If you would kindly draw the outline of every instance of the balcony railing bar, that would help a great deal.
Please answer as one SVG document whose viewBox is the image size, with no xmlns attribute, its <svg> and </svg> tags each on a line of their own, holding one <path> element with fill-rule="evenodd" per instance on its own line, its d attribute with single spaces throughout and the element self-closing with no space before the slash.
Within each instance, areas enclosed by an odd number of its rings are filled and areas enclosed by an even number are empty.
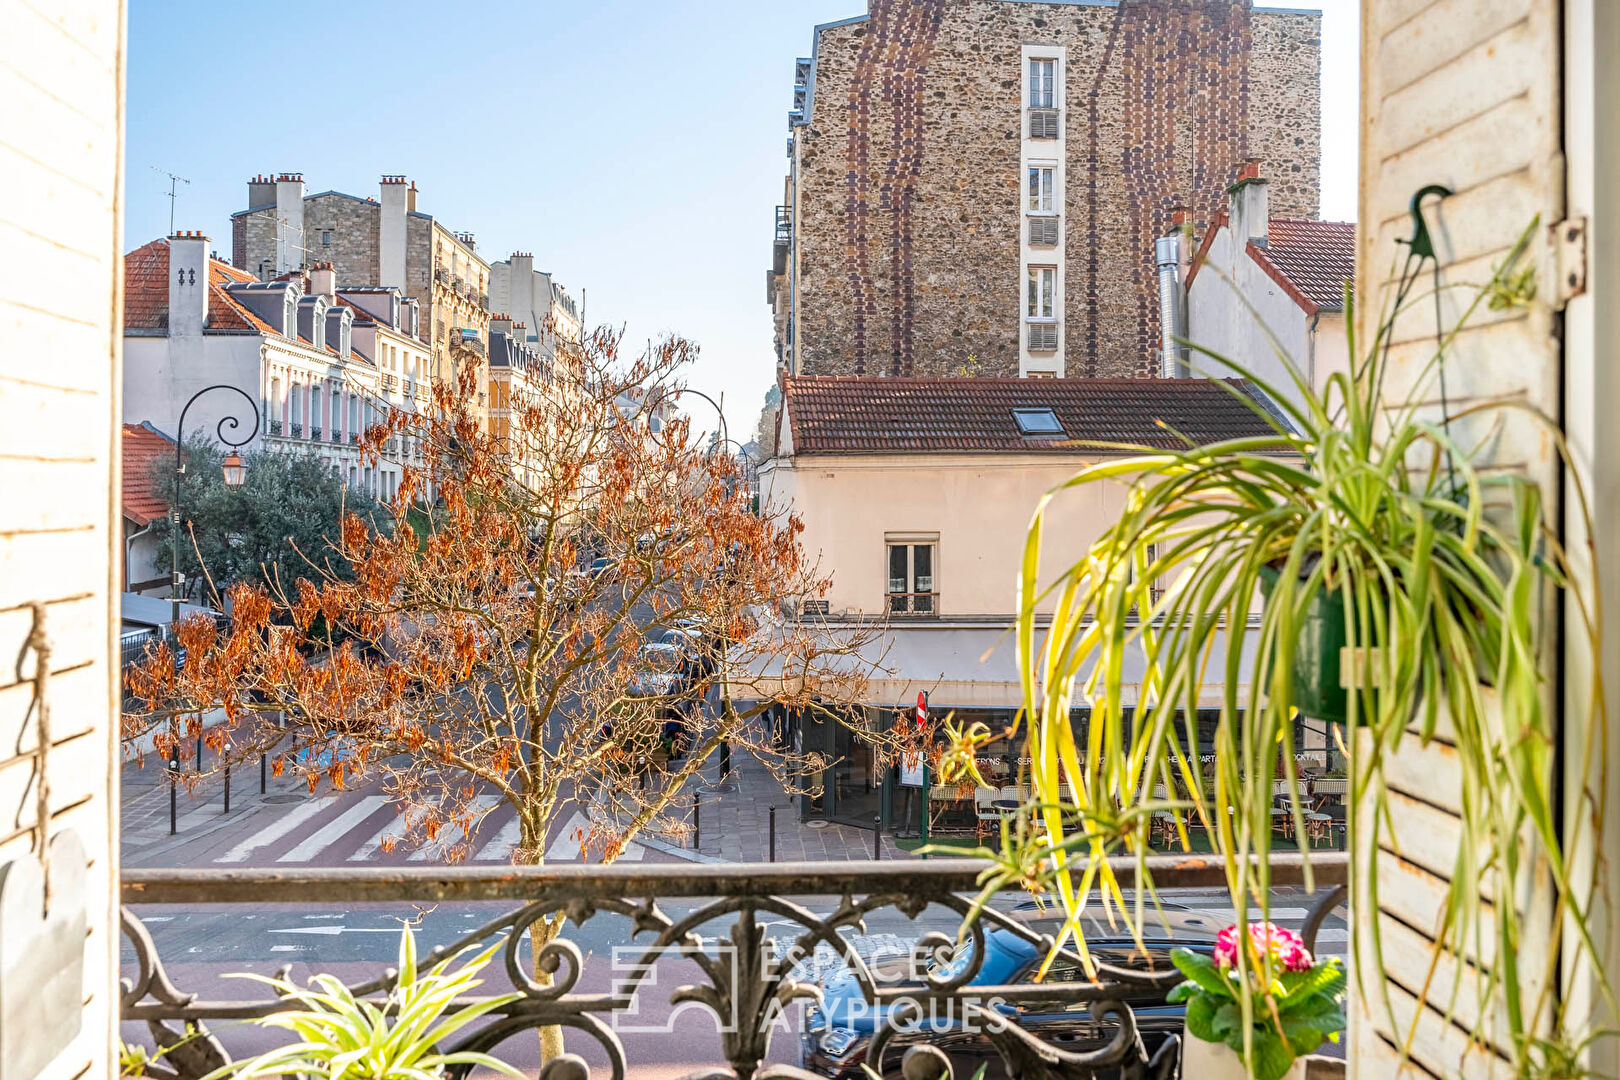
<svg viewBox="0 0 1620 1080">
<path fill-rule="evenodd" d="M 601 895 L 679 897 L 752 897 L 806 894 L 937 892 L 972 892 L 985 863 L 969 859 L 937 859 L 917 863 L 899 862 L 870 865 L 833 862 L 759 864 L 649 865 L 630 864 L 545 866 L 394 868 L 388 867 L 231 870 L 222 868 L 174 869 L 124 869 L 121 876 L 122 901 L 127 904 L 526 900 L 554 888 L 587 887 Z M 1226 886 L 1225 868 L 1217 856 L 1150 855 L 1145 862 L 1157 888 Z M 1309 870 L 1318 888 L 1348 883 L 1346 854 L 1325 852 L 1309 856 Z M 1305 859 L 1297 852 L 1278 852 L 1268 858 L 1272 886 L 1303 886 L 1306 882 Z M 1113 871 L 1122 888 L 1136 883 L 1136 861 L 1130 857 L 1112 860 Z"/>
</svg>

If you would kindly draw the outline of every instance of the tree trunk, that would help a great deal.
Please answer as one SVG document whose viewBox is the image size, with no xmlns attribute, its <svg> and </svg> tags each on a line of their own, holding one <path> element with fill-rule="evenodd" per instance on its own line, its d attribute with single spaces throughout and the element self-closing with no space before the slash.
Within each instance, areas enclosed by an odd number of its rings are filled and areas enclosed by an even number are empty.
<svg viewBox="0 0 1620 1080">
<path fill-rule="evenodd" d="M 564 920 L 562 914 L 541 918 L 530 924 L 528 932 L 531 946 L 532 975 L 538 986 L 549 987 L 553 982 L 552 974 L 541 969 L 540 961 L 544 947 L 559 936 Z M 520 814 L 519 864 L 543 865 L 545 831 L 543 823 L 536 828 L 527 814 Z M 537 1029 L 542 1066 L 564 1053 L 563 1028 L 559 1025 L 547 1025 Z"/>
</svg>

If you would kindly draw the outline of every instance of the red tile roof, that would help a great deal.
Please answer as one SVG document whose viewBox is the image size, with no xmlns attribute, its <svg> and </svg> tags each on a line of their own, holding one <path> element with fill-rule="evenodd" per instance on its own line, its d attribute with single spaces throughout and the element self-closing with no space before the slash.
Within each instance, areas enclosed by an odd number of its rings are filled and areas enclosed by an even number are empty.
<svg viewBox="0 0 1620 1080">
<path fill-rule="evenodd" d="M 1250 243 L 1248 252 L 1254 260 L 1300 300 L 1301 293 L 1318 311 L 1342 311 L 1345 283 L 1355 279 L 1355 223 L 1273 219 L 1268 222 L 1268 243 L 1264 248 Z"/>
<path fill-rule="evenodd" d="M 1355 279 L 1354 223 L 1271 218 L 1268 223 L 1268 244 L 1263 247 L 1251 241 L 1246 248 L 1252 260 L 1286 291 L 1308 315 L 1342 310 L 1344 283 Z M 1191 263 L 1186 282 L 1189 288 L 1206 259 L 1219 228 L 1229 227 L 1229 214 L 1223 209 L 1214 216 Z"/>
<path fill-rule="evenodd" d="M 153 428 L 149 422 L 122 425 L 122 515 L 142 527 L 162 517 L 168 509 L 168 503 L 153 482 L 154 460 L 170 458 L 174 452 L 174 443 L 170 438 Z"/>
<path fill-rule="evenodd" d="M 167 239 L 157 239 L 125 255 L 125 329 L 166 329 L 168 325 L 168 286 L 169 252 Z M 249 282 L 257 280 L 253 275 L 218 260 L 210 259 L 211 284 L 206 330 L 247 330 L 275 335 L 278 331 L 233 298 L 224 286 L 232 282 Z"/>
<path fill-rule="evenodd" d="M 1232 386 L 1253 393 L 1241 380 L 1177 379 L 896 378 L 861 376 L 797 376 L 785 378 L 785 415 L 796 454 L 974 452 L 1085 452 L 1079 441 L 1170 447 L 1184 445 L 1177 432 L 1201 443 L 1276 433 L 1250 406 L 1229 391 Z M 1011 411 L 1016 408 L 1051 408 L 1064 430 L 1064 438 L 1023 436 Z"/>
</svg>

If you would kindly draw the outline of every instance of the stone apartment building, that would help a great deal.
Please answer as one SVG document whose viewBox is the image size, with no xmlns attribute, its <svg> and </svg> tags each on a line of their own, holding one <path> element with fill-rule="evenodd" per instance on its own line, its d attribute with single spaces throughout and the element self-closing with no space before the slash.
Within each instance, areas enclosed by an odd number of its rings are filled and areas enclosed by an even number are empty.
<svg viewBox="0 0 1620 1080">
<path fill-rule="evenodd" d="M 492 310 L 525 327 L 523 339 L 549 361 L 555 360 L 557 345 L 564 341 L 579 342 L 582 334 L 582 312 L 580 306 L 549 271 L 535 270 L 532 252 L 513 252 L 508 259 L 490 264 L 489 294 Z"/>
<path fill-rule="evenodd" d="M 415 409 L 431 358 L 427 346 L 412 333 L 416 307 L 391 287 L 343 287 L 332 263 L 322 263 L 263 282 L 210 254 L 210 239 L 198 232 L 185 232 L 138 247 L 124 257 L 122 413 L 125 424 L 146 424 L 166 438 L 175 438 L 179 414 L 195 393 L 222 384 L 240 389 L 246 397 L 219 390 L 199 396 L 187 416 L 184 437 L 214 433 L 222 422 L 240 435 L 251 420 L 250 401 L 260 413 L 260 431 L 247 448 L 317 455 L 352 486 L 386 498 L 396 493 L 406 458 L 420 462 L 420 449 L 392 439 L 382 462 L 364 461 L 357 443 L 382 410 Z"/>
<path fill-rule="evenodd" d="M 417 209 L 418 188 L 401 175 L 383 175 L 377 199 L 330 191 L 307 195 L 301 173 L 257 175 L 248 182 L 248 207 L 232 215 L 232 264 L 265 281 L 320 261 L 333 264 L 340 279 L 395 288 L 418 305 L 420 317 L 415 334 L 430 347 L 432 378 L 449 381 L 465 362 L 479 365 L 479 387 L 487 385 L 490 267 L 477 253 L 471 233 L 453 231 L 433 216 Z M 488 407 L 482 390 L 478 406 Z"/>
<path fill-rule="evenodd" d="M 1211 222 L 1247 158 L 1268 164 L 1272 213 L 1292 219 L 1314 219 L 1318 210 L 1320 13 L 1251 7 L 1247 0 L 871 0 L 868 14 L 816 27 L 811 55 L 798 61 L 788 144 L 789 165 L 766 289 L 775 314 L 779 365 L 789 373 L 912 376 L 1143 376 L 1157 373 L 1158 316 L 1153 247 L 1183 206 L 1197 224 Z"/>
</svg>

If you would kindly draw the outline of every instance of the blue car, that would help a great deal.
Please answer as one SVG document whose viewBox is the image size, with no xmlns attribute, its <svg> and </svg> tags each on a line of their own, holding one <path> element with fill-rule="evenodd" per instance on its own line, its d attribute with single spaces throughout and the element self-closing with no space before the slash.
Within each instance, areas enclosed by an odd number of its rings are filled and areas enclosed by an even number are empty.
<svg viewBox="0 0 1620 1080">
<path fill-rule="evenodd" d="M 353 741 L 346 738 L 338 739 L 299 747 L 294 754 L 294 759 L 299 766 L 325 769 L 340 762 L 348 762 L 354 758 L 355 748 Z"/>
<path fill-rule="evenodd" d="M 952 1002 L 920 1003 L 932 1012 L 892 1038 L 880 1063 L 866 1061 L 871 1040 L 887 1018 L 888 1006 L 869 1006 L 854 975 L 844 968 L 822 981 L 823 1006 L 809 1009 L 801 1039 L 801 1067 L 834 1080 L 870 1080 L 863 1066 L 870 1064 L 883 1078 L 898 1077 L 903 1054 L 908 1046 L 924 1041 L 944 1051 L 951 1060 L 955 1077 L 974 1077 L 982 1065 L 987 1080 L 1006 1077 L 1004 1060 L 981 1028 L 985 1020 L 966 1021 Z M 1096 958 L 1115 967 L 1157 972 L 1171 972 L 1170 949 L 1182 946 L 1205 952 L 1213 951 L 1215 928 L 1203 916 L 1171 910 L 1164 913 L 1169 929 L 1157 923 L 1143 929 L 1149 953 L 1144 957 L 1122 930 L 1094 922 L 1087 929 L 1088 947 Z M 1011 1002 L 985 998 L 977 1002 L 1046 1043 L 1067 1051 L 1094 1051 L 1106 1046 L 1117 1030 L 1110 1021 L 1097 1022 L 1086 1003 L 1036 997 Z M 1003 928 L 987 931 L 985 960 L 958 996 L 971 995 L 973 987 L 1031 985 L 1045 953 L 1038 946 Z M 1183 1006 L 1166 1004 L 1163 990 L 1144 986 L 1121 994 L 1132 1010 L 1149 1060 L 1166 1040 L 1183 1030 Z M 909 976 L 909 957 L 896 957 L 869 964 L 884 989 L 921 985 Z M 1076 959 L 1066 954 L 1054 962 L 1043 983 L 1085 981 Z M 962 971 L 971 961 L 971 943 L 937 973 L 945 976 Z M 1053 934 L 1061 920 L 1044 918 L 1026 920 L 1033 930 Z M 1098 1080 L 1117 1074 L 1099 1070 Z"/>
</svg>

